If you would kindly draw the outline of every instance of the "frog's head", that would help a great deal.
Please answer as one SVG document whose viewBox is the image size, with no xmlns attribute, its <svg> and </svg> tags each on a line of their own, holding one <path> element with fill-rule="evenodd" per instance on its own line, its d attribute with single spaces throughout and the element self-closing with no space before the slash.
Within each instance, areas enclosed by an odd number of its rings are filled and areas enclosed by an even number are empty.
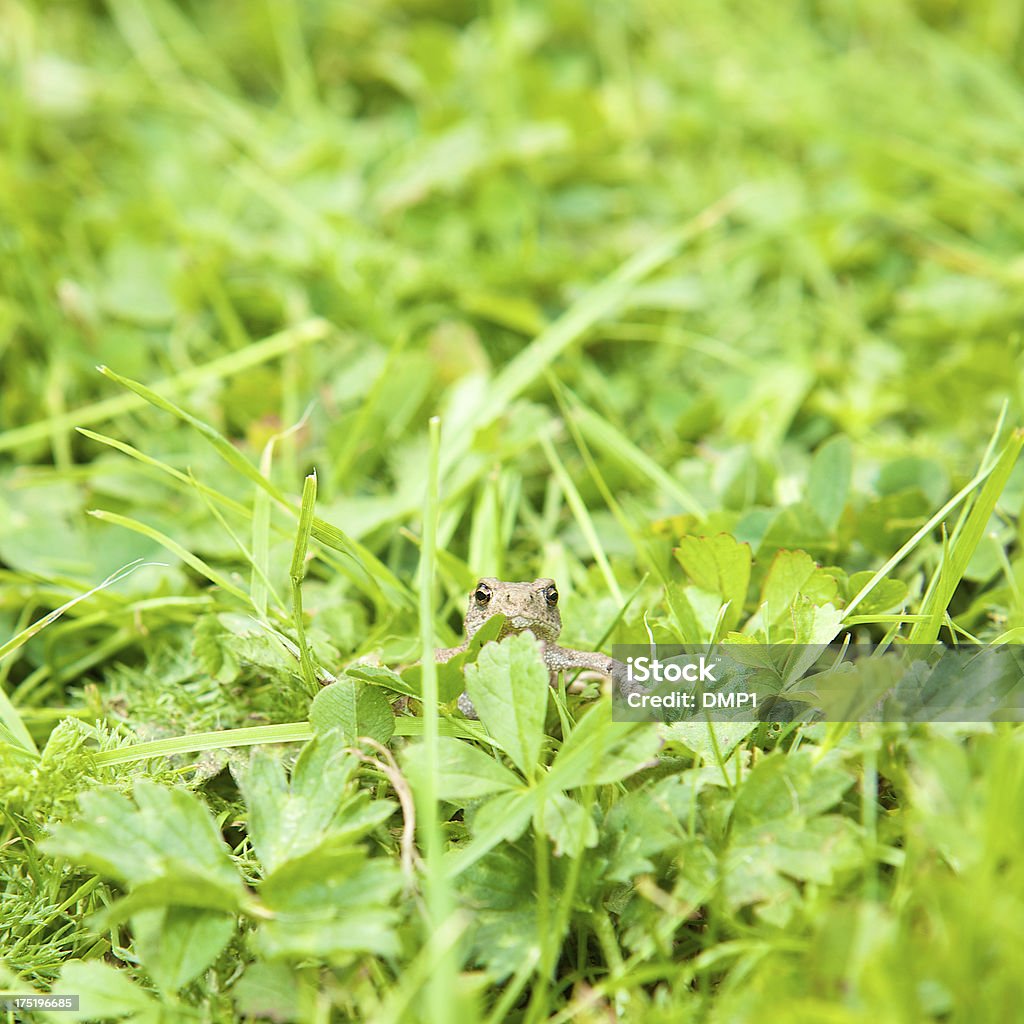
<svg viewBox="0 0 1024 1024">
<path fill-rule="evenodd" d="M 480 579 L 470 595 L 465 621 L 467 637 L 471 637 L 494 614 L 503 614 L 506 620 L 502 632 L 502 637 L 529 629 L 539 639 L 551 642 L 556 640 L 561 630 L 561 621 L 557 606 L 558 592 L 554 581 L 549 578 L 542 578 L 529 582 L 509 582 L 489 577 Z"/>
</svg>

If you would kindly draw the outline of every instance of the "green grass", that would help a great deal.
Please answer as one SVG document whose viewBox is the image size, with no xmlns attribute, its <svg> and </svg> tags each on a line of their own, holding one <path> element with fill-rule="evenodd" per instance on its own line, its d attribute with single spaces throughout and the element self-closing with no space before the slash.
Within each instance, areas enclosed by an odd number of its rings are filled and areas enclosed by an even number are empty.
<svg viewBox="0 0 1024 1024">
<path fill-rule="evenodd" d="M 552 693 L 529 642 L 474 646 L 462 665 L 414 665 L 436 645 L 456 643 L 466 594 L 478 576 L 558 579 L 566 643 L 609 651 L 611 643 L 710 639 L 1018 642 L 1024 631 L 1021 339 L 1024 13 L 1006 0 L 837 4 L 606 2 L 223 3 L 10 4 L 0 45 L 0 932 L 0 990 L 81 992 L 84 1019 L 231 1021 L 722 1022 L 771 1020 L 871 1024 L 1016 1020 L 1024 992 L 1016 962 L 1024 916 L 1024 736 L 1014 724 L 617 725 L 597 691 Z M 450 714 L 467 686 L 482 722 Z"/>
</svg>

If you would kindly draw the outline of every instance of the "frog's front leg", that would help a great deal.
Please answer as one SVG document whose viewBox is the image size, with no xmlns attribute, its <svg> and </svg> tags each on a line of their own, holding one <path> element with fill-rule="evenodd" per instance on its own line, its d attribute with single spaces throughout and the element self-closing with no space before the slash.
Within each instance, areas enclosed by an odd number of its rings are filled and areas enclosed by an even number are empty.
<svg viewBox="0 0 1024 1024">
<path fill-rule="evenodd" d="M 598 672 L 603 675 L 611 676 L 617 663 L 614 659 L 599 652 L 581 651 L 549 643 L 544 646 L 543 658 L 546 664 L 553 673 L 582 669 Z"/>
<path fill-rule="evenodd" d="M 435 649 L 434 659 L 436 663 L 445 663 L 451 660 L 458 655 L 466 651 L 468 647 L 469 641 L 465 640 L 462 644 L 449 648 Z"/>
</svg>

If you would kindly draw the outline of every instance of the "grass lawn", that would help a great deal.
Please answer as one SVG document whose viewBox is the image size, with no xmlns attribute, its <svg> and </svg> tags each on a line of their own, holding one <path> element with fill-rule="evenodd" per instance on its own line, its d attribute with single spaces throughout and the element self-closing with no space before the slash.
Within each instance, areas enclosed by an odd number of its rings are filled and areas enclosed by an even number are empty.
<svg viewBox="0 0 1024 1024">
<path fill-rule="evenodd" d="M 297 1022 L 976 1024 L 1021 1020 L 1024 905 L 1024 732 L 1012 722 L 615 722 L 598 683 L 551 691 L 536 641 L 516 636 L 435 668 L 430 652 L 459 643 L 466 601 L 478 578 L 558 580 L 563 644 L 591 653 L 624 643 L 1019 643 L 1024 636 L 1024 461 L 1024 7 L 1009 0 L 776 3 L 650 0 L 193 1 L 6 0 L 0 21 L 0 993 L 80 995 L 79 1010 L 0 1011 L 0 1021 Z M 455 710 L 467 686 L 481 721 Z"/>
</svg>

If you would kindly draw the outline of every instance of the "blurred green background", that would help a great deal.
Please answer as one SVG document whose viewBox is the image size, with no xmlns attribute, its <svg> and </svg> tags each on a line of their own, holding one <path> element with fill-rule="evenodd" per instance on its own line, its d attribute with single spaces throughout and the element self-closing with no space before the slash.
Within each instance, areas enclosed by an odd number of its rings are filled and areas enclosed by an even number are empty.
<svg viewBox="0 0 1024 1024">
<path fill-rule="evenodd" d="M 128 488 L 99 448 L 71 432 L 80 423 L 120 435 L 152 429 L 145 451 L 194 465 L 199 457 L 163 418 L 117 419 L 92 406 L 119 393 L 93 369 L 98 363 L 153 385 L 172 378 L 176 396 L 255 455 L 269 435 L 311 411 L 304 433 L 281 447 L 281 482 L 291 491 L 311 464 L 338 523 L 408 568 L 416 553 L 392 538 L 422 499 L 425 419 L 443 413 L 452 457 L 446 487 L 463 491 L 500 463 L 541 503 L 547 466 L 534 441 L 557 413 L 548 373 L 697 497 L 692 508 L 623 469 L 608 479 L 652 515 L 786 503 L 813 447 L 838 432 L 854 440 L 859 489 L 884 498 L 915 483 L 924 501 L 904 501 L 902 519 L 914 520 L 972 470 L 1005 400 L 1019 413 L 1024 144 L 1020 71 L 1024 14 L 1015 3 L 434 3 L 176 4 L 159 0 L 112 0 L 108 3 L 5 4 L 0 169 L 0 460 L 59 469 L 52 489 L 4 474 L 6 499 L 55 525 L 35 563 L 7 515 L 0 553 L 10 566 L 93 575 L 134 552 L 81 518 L 83 479 L 95 490 Z M 731 210 L 704 224 L 553 351 L 530 341 L 621 266 L 726 197 Z M 317 316 L 331 322 L 311 343 L 242 371 L 232 358 L 263 337 Z M 465 533 L 451 522 L 442 533 L 466 557 Z M 225 359 L 189 387 L 189 371 Z M 892 552 L 892 536 L 879 537 L 874 555 Z M 500 374 L 519 355 L 515 379 Z"/>
</svg>

